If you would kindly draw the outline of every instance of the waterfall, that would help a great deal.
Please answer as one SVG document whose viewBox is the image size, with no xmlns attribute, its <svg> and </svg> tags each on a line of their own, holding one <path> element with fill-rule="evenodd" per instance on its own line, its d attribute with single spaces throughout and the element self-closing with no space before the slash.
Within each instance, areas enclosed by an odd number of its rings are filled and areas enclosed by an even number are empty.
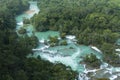
<svg viewBox="0 0 120 80">
<path fill-rule="evenodd" d="M 90 79 L 86 76 L 87 75 L 83 73 L 79 73 L 78 78 L 78 80 L 88 80 Z"/>
<path fill-rule="evenodd" d="M 77 52 L 76 52 L 71 56 L 73 60 L 74 59 L 78 56 L 79 56 L 80 52 L 80 50 L 81 49 L 77 48 Z"/>
<path fill-rule="evenodd" d="M 29 2 L 30 6 L 29 8 L 30 10 L 34 10 L 38 12 L 39 12 L 39 9 L 37 5 L 37 2 Z"/>
<path fill-rule="evenodd" d="M 33 5 L 31 5 L 30 8 L 30 10 L 35 10 L 37 7 Z"/>
</svg>

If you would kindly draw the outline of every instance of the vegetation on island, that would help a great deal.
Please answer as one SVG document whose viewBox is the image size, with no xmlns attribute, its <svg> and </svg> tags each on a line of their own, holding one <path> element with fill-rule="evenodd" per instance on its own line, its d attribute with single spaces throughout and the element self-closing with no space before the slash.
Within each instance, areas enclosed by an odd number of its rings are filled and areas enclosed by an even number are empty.
<svg viewBox="0 0 120 80">
<path fill-rule="evenodd" d="M 24 24 L 30 24 L 30 20 L 25 18 L 23 21 Z"/>
<path fill-rule="evenodd" d="M 64 40 L 59 44 L 62 45 L 67 45 L 67 41 L 65 40 Z"/>
<path fill-rule="evenodd" d="M 92 68 L 100 68 L 101 63 L 102 63 L 100 59 L 97 58 L 95 54 L 91 53 L 91 54 L 86 55 L 83 60 L 87 65 L 88 66 L 92 66 Z"/>
<path fill-rule="evenodd" d="M 62 45 L 67 45 L 67 41 L 65 40 L 59 40 L 57 36 L 54 37 L 50 36 L 49 37 L 49 42 L 47 43 L 49 43 L 51 47 Z"/>
<path fill-rule="evenodd" d="M 53 47 L 59 45 L 59 41 L 57 36 L 54 37 L 50 36 L 49 37 L 49 43 L 51 47 Z"/>
</svg>

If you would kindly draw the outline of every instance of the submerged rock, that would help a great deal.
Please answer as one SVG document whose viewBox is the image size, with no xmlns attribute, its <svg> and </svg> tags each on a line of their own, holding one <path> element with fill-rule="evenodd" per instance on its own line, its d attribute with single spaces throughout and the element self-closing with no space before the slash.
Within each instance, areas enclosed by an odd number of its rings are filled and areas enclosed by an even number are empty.
<svg viewBox="0 0 120 80">
<path fill-rule="evenodd" d="M 19 30 L 18 29 L 18 33 L 21 34 L 25 34 L 27 32 L 26 29 L 22 28 Z"/>
</svg>

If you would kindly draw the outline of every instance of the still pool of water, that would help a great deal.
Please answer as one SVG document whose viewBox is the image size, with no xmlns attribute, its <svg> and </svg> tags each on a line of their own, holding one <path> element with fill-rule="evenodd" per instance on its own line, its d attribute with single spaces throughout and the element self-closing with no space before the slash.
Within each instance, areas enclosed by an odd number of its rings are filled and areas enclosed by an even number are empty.
<svg viewBox="0 0 120 80">
<path fill-rule="evenodd" d="M 39 40 L 44 39 L 44 40 L 48 40 L 49 36 L 53 36 L 51 37 L 55 36 L 59 37 L 59 32 L 57 31 L 48 31 L 44 32 L 35 32 L 35 34 Z"/>
</svg>

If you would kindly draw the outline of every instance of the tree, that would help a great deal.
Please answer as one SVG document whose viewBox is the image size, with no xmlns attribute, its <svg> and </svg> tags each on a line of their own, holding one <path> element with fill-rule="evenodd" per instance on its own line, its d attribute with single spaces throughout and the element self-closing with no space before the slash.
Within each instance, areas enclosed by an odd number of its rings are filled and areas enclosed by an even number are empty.
<svg viewBox="0 0 120 80">
<path fill-rule="evenodd" d="M 89 65 L 92 67 L 99 68 L 101 64 L 101 62 L 96 56 L 96 54 L 95 56 L 92 52 L 91 54 L 86 55 L 83 60 L 84 61 Z"/>
<path fill-rule="evenodd" d="M 28 78 L 25 71 L 24 70 L 20 70 L 16 72 L 15 76 L 15 80 L 28 80 Z"/>
</svg>

